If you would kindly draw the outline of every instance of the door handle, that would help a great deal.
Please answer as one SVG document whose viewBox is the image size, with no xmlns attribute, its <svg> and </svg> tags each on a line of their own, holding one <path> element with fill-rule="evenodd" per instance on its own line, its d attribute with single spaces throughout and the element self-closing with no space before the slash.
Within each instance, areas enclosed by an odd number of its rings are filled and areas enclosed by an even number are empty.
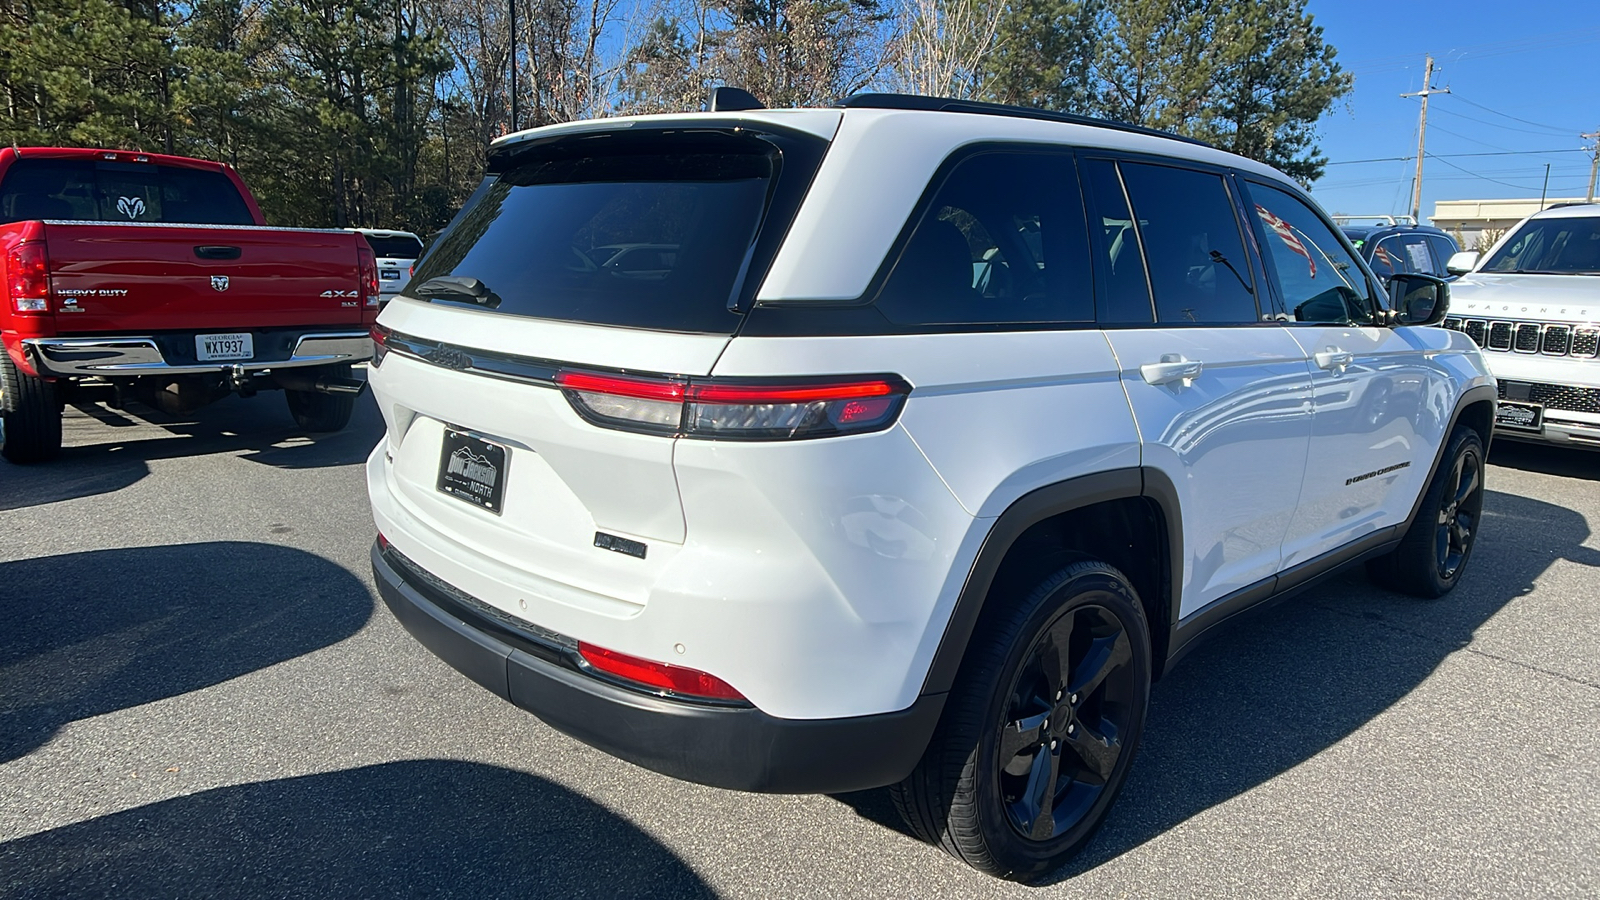
<svg viewBox="0 0 1600 900">
<path fill-rule="evenodd" d="M 232 260 L 239 259 L 242 254 L 242 248 L 234 246 L 212 245 L 194 246 L 194 253 L 198 258 L 212 260 Z"/>
<path fill-rule="evenodd" d="M 1314 353 L 1315 364 L 1320 368 L 1342 374 L 1345 369 L 1353 363 L 1353 353 L 1336 349 L 1332 349 Z"/>
<path fill-rule="evenodd" d="M 1180 354 L 1164 354 L 1159 362 L 1141 365 L 1140 372 L 1146 382 L 1153 385 L 1162 385 L 1181 381 L 1183 387 L 1189 387 L 1203 370 L 1203 362 L 1188 360 Z"/>
</svg>

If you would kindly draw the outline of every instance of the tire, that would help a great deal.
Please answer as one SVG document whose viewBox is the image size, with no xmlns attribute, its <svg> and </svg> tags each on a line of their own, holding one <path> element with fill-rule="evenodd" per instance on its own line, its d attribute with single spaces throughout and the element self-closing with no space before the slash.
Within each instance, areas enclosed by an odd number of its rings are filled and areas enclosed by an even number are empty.
<svg viewBox="0 0 1600 900">
<path fill-rule="evenodd" d="M 1381 586 L 1426 599 L 1438 598 L 1455 588 L 1469 560 L 1481 522 L 1484 493 L 1485 457 L 1483 443 L 1477 432 L 1465 427 L 1455 430 L 1442 461 L 1426 491 L 1416 516 L 1397 549 L 1366 564 L 1370 578 Z"/>
<path fill-rule="evenodd" d="M 6 351 L 0 347 L 0 456 L 15 464 L 30 464 L 48 461 L 58 456 L 62 446 L 62 408 L 57 399 L 56 385 L 42 378 L 27 375 L 19 371 Z"/>
<path fill-rule="evenodd" d="M 298 426 L 305 431 L 315 433 L 337 432 L 345 428 L 352 415 L 357 395 L 324 393 L 313 391 L 284 390 L 289 409 Z M 327 375 L 348 379 L 352 373 L 350 365 L 327 366 L 323 371 Z"/>
<path fill-rule="evenodd" d="M 915 771 L 890 791 L 897 808 L 915 834 L 987 874 L 1030 882 L 1059 868 L 1092 838 L 1121 789 L 1142 733 L 1151 682 L 1151 650 L 1146 618 L 1135 589 L 1119 571 L 1101 561 L 1075 562 L 1042 581 L 1017 603 L 991 596 L 989 604 L 1003 604 L 979 624 L 936 731 Z M 1039 789 L 1056 766 L 1052 791 Z"/>
</svg>

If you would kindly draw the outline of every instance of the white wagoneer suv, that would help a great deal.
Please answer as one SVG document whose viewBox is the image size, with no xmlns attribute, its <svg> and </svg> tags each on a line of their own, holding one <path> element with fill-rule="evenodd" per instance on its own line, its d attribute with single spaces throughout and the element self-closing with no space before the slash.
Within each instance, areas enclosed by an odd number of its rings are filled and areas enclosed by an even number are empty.
<svg viewBox="0 0 1600 900">
<path fill-rule="evenodd" d="M 1600 205 L 1586 204 L 1555 208 L 1532 215 L 1506 235 L 1481 259 L 1473 252 L 1459 253 L 1451 261 L 1453 271 L 1463 276 L 1451 285 L 1454 303 L 1444 326 L 1464 331 L 1488 352 L 1485 357 L 1497 378 L 1500 400 L 1496 429 L 1503 437 L 1600 449 L 1600 294 Z"/>
<path fill-rule="evenodd" d="M 1496 387 L 1467 335 L 1431 326 L 1445 315 L 1446 287 L 1426 275 L 1400 276 L 1391 301 L 1328 218 L 1282 173 L 1161 132 L 1041 112 L 925 98 L 867 94 L 825 110 L 749 109 L 571 123 L 514 134 L 493 145 L 487 179 L 381 316 L 371 385 L 389 429 L 367 468 L 378 537 L 372 560 L 383 599 L 414 636 L 471 679 L 582 741 L 653 771 L 751 792 L 840 792 L 889 785 L 913 830 L 983 871 L 1026 881 L 1051 872 L 1090 838 L 1123 784 L 1141 734 L 1151 683 L 1223 620 L 1361 560 L 1385 583 L 1425 598 L 1446 594 L 1462 576 L 1479 522 Z"/>
</svg>

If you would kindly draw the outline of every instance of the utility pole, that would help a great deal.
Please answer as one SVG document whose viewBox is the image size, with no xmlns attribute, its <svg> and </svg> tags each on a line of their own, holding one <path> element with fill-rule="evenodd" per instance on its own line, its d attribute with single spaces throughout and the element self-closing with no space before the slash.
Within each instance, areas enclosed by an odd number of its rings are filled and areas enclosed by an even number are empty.
<svg viewBox="0 0 1600 900">
<path fill-rule="evenodd" d="M 511 108 L 511 132 L 520 131 L 519 118 L 519 104 L 517 80 L 518 56 L 518 47 L 516 11 L 516 0 L 508 0 L 509 17 L 510 54 L 509 55 Z"/>
<path fill-rule="evenodd" d="M 1581 134 L 1580 137 L 1594 141 L 1594 146 L 1589 148 L 1592 152 L 1592 163 L 1587 195 L 1587 202 L 1594 202 L 1596 193 L 1596 178 L 1600 171 L 1600 128 L 1594 132 Z"/>
<path fill-rule="evenodd" d="M 1434 58 L 1429 53 L 1426 57 L 1425 73 L 1423 90 L 1417 92 L 1402 94 L 1403 98 L 1420 97 L 1422 102 L 1420 115 L 1416 164 L 1411 206 L 1411 217 L 1414 222 L 1419 222 L 1427 114 L 1429 96 L 1434 93 L 1451 93 L 1448 88 L 1434 88 L 1431 83 L 1434 64 Z"/>
</svg>

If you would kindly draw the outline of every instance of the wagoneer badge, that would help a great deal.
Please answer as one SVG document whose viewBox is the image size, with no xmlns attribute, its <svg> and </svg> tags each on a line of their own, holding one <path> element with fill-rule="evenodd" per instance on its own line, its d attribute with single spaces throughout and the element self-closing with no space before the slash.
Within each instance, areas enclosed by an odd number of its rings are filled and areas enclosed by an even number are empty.
<svg viewBox="0 0 1600 900">
<path fill-rule="evenodd" d="M 211 285 L 213 289 L 220 292 L 228 290 L 229 284 L 229 277 L 225 275 L 213 275 L 211 278 Z"/>
</svg>

